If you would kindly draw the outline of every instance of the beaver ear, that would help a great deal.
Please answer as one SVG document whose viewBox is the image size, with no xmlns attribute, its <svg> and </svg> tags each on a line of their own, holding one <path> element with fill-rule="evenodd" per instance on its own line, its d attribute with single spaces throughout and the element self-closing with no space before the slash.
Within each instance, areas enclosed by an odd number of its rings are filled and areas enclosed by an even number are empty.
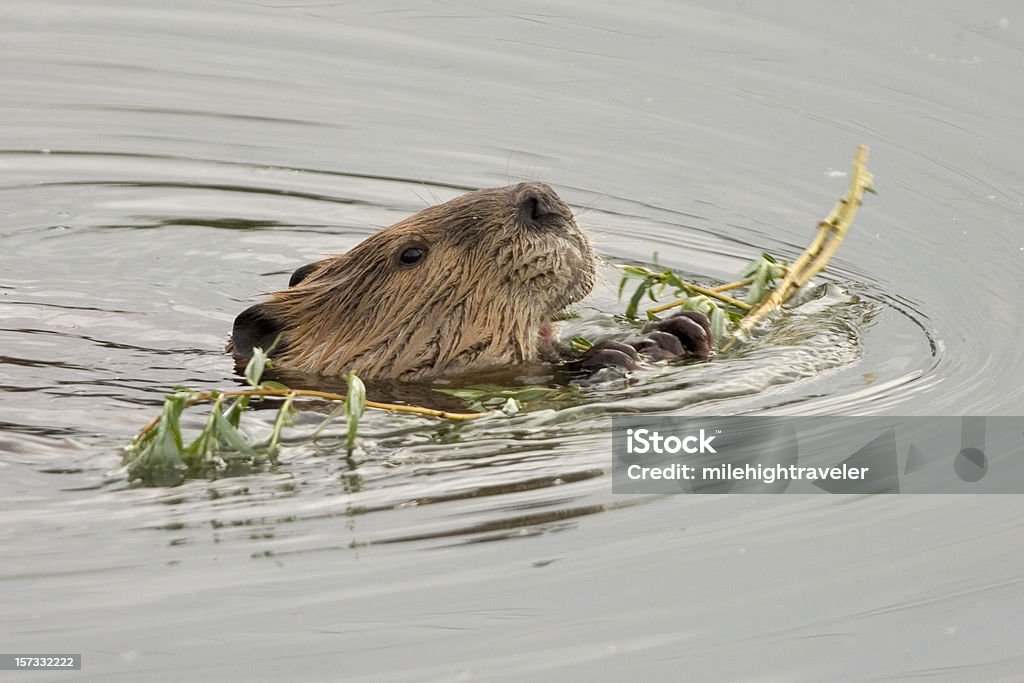
<svg viewBox="0 0 1024 683">
<path fill-rule="evenodd" d="M 253 347 L 260 347 L 267 352 L 273 347 L 274 355 L 280 354 L 284 349 L 284 340 L 279 338 L 284 328 L 280 321 L 271 314 L 269 304 L 261 303 L 250 307 L 238 315 L 235 319 L 232 334 L 232 353 L 236 361 L 245 361 L 252 357 Z"/>
<path fill-rule="evenodd" d="M 294 271 L 289 280 L 288 287 L 296 286 L 322 265 L 322 261 L 312 263 L 307 264 Z"/>
</svg>

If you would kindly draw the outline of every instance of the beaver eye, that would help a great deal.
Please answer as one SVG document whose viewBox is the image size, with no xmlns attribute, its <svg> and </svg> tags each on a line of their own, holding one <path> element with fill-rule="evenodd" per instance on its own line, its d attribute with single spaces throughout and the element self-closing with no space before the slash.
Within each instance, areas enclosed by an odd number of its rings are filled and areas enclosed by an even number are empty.
<svg viewBox="0 0 1024 683">
<path fill-rule="evenodd" d="M 426 248 L 419 246 L 411 246 L 403 249 L 398 255 L 399 264 L 404 267 L 410 267 L 420 262 L 426 254 Z"/>
</svg>

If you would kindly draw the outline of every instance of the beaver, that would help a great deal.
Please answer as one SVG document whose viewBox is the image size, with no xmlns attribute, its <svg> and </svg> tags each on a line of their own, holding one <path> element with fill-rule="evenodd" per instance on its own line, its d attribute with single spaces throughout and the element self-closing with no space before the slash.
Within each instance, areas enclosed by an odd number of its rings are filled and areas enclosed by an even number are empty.
<svg viewBox="0 0 1024 683">
<path fill-rule="evenodd" d="M 347 253 L 332 256 L 298 268 L 291 277 L 287 288 L 270 294 L 268 299 L 243 311 L 235 320 L 228 348 L 240 368 L 250 359 L 254 347 L 269 348 L 277 368 L 323 375 L 356 374 L 365 379 L 414 381 L 533 361 L 567 361 L 572 369 L 587 373 L 606 366 L 637 369 L 641 355 L 651 358 L 709 357 L 711 333 L 705 316 L 688 311 L 654 324 L 645 337 L 630 344 L 608 339 L 577 358 L 558 345 L 552 321 L 562 310 L 586 296 L 594 286 L 597 257 L 586 234 L 577 226 L 572 212 L 551 187 L 541 182 L 526 182 L 506 187 L 477 190 L 423 210 L 367 238 Z"/>
</svg>

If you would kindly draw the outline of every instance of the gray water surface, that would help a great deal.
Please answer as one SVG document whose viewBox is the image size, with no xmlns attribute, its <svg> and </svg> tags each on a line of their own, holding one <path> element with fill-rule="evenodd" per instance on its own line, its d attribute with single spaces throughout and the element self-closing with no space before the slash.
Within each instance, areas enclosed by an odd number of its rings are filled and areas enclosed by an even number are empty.
<svg viewBox="0 0 1024 683">
<path fill-rule="evenodd" d="M 1021 680 L 1024 666 L 1015 623 L 1024 606 L 1020 501 L 1014 496 L 612 496 L 609 414 L 624 411 L 676 414 L 1019 415 L 1024 411 L 1024 357 L 1019 348 L 1024 262 L 1024 88 L 1024 14 L 1016 2 L 710 2 L 416 3 L 88 2 L 0 2 L 0 467 L 0 651 L 83 653 L 85 680 L 698 680 L 702 681 Z M 728 281 L 762 250 L 792 259 L 848 183 L 849 158 L 858 143 L 871 146 L 875 187 L 813 300 L 789 313 L 779 331 L 712 363 L 650 370 L 637 384 L 590 387 L 576 405 L 451 428 L 428 420 L 369 414 L 355 458 L 343 457 L 340 427 L 314 443 L 297 439 L 267 472 L 165 489 L 130 488 L 120 467 L 121 446 L 155 414 L 170 387 L 218 388 L 238 381 L 222 348 L 233 317 L 301 264 L 345 249 L 424 206 L 471 189 L 533 179 L 550 182 L 574 209 L 604 258 L 603 280 L 565 333 L 616 334 L 616 263 L 657 261 L 696 279 Z M 64 680 L 68 673 L 18 674 L 19 680 Z M 323 415 L 308 411 L 295 432 L 311 431 Z"/>
</svg>

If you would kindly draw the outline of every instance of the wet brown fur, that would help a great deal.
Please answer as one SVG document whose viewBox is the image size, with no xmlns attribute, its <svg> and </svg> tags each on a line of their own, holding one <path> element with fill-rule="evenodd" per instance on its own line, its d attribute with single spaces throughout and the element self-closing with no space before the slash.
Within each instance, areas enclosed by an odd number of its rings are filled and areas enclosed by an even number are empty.
<svg viewBox="0 0 1024 683">
<path fill-rule="evenodd" d="M 276 366 L 330 376 L 353 372 L 366 379 L 418 380 L 434 376 L 538 359 L 544 353 L 543 333 L 555 314 L 590 293 L 595 277 L 595 256 L 586 235 L 576 226 L 570 210 L 546 184 L 523 183 L 515 186 L 475 191 L 424 210 L 368 238 L 345 254 L 329 257 L 313 265 L 305 278 L 290 288 L 272 293 L 267 301 L 244 312 L 236 322 L 234 339 L 253 340 L 250 327 L 256 327 L 263 341 L 280 333 L 279 352 L 272 354 Z M 426 255 L 414 266 L 400 264 L 399 255 L 410 247 L 426 248 Z M 231 348 L 239 365 L 246 361 L 252 348 Z"/>
</svg>

